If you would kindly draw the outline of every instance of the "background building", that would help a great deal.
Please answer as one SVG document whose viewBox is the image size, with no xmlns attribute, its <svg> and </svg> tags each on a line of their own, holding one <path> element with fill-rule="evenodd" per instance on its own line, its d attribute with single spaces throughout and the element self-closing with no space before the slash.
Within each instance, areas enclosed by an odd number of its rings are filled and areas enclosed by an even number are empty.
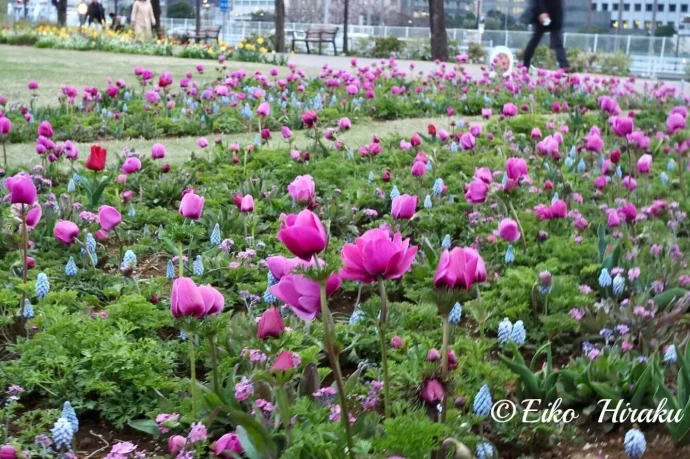
<svg viewBox="0 0 690 459">
<path fill-rule="evenodd" d="M 657 3 L 656 19 L 657 27 L 671 26 L 677 31 L 682 31 L 689 27 L 689 23 L 683 23 L 684 18 L 690 14 L 690 0 L 593 0 L 592 3 L 597 12 L 604 12 L 610 15 L 610 26 L 614 29 L 619 28 L 618 20 L 620 11 L 621 26 L 622 30 L 635 33 L 635 31 L 644 32 L 651 30 L 654 12 L 654 4 Z"/>
</svg>

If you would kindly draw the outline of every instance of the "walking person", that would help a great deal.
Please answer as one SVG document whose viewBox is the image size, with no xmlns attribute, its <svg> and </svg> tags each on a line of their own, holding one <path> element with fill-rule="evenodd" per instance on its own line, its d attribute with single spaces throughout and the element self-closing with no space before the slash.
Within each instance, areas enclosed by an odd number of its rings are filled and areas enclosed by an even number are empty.
<svg viewBox="0 0 690 459">
<path fill-rule="evenodd" d="M 532 0 L 532 6 L 531 23 L 533 27 L 533 34 L 525 50 L 523 62 L 525 67 L 529 69 L 536 49 L 545 33 L 550 33 L 550 48 L 555 52 L 559 67 L 569 72 L 569 67 L 563 42 L 563 33 L 562 29 L 564 20 L 564 9 L 563 0 Z"/>
<path fill-rule="evenodd" d="M 96 0 L 92 0 L 88 7 L 86 16 L 88 19 L 88 23 L 91 28 L 92 24 L 97 30 L 100 30 L 106 26 L 105 10 L 101 4 Z"/>
<path fill-rule="evenodd" d="M 156 25 L 155 17 L 152 6 L 149 0 L 135 0 L 132 7 L 131 22 L 134 27 L 136 36 L 139 38 L 149 38 L 151 35 L 151 28 Z"/>
</svg>

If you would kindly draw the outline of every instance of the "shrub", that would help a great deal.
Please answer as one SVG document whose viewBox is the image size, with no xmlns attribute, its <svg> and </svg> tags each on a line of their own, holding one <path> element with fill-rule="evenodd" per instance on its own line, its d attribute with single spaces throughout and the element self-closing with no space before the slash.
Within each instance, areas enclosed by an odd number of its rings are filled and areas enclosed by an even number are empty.
<svg viewBox="0 0 690 459">
<path fill-rule="evenodd" d="M 168 7 L 167 13 L 167 17 L 172 18 L 190 18 L 190 19 L 195 17 L 195 10 L 187 1 L 183 0 L 179 0 L 171 3 Z"/>
<path fill-rule="evenodd" d="M 481 63 L 485 63 L 488 53 L 486 49 L 482 45 L 478 43 L 470 43 L 468 50 L 468 56 L 471 63 L 477 64 Z"/>
<path fill-rule="evenodd" d="M 402 52 L 405 47 L 405 43 L 400 40 L 397 37 L 391 36 L 389 37 L 376 37 L 374 43 L 374 47 L 371 53 L 372 57 L 381 58 L 387 58 L 392 56 L 398 56 Z"/>
</svg>

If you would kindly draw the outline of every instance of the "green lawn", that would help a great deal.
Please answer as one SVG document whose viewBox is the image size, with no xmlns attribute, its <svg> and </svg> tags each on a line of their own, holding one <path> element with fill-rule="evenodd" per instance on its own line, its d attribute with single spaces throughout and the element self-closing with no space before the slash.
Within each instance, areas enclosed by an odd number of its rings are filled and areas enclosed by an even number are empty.
<svg viewBox="0 0 690 459">
<path fill-rule="evenodd" d="M 37 105 L 57 104 L 57 95 L 63 85 L 74 85 L 81 91 L 84 86 L 94 85 L 104 89 L 107 77 L 122 78 L 129 84 L 135 84 L 133 69 L 137 64 L 152 69 L 158 74 L 164 71 L 172 71 L 176 82 L 188 71 L 194 71 L 196 63 L 202 63 L 209 73 L 214 72 L 216 62 L 210 61 L 154 56 L 133 55 L 103 52 L 44 49 L 2 45 L 0 49 L 0 93 L 12 100 L 29 101 L 30 95 L 26 82 L 36 80 L 40 83 Z M 371 141 L 372 134 L 385 135 L 415 131 L 425 132 L 427 124 L 432 123 L 447 129 L 448 118 L 430 118 L 426 119 L 410 119 L 361 125 L 355 125 L 352 130 L 342 135 L 341 140 L 354 149 Z M 192 151 L 199 153 L 196 143 L 197 138 L 184 137 L 179 138 L 151 140 L 135 139 L 120 141 L 105 141 L 98 143 L 110 151 L 120 153 L 126 147 L 148 153 L 154 142 L 159 141 L 167 146 L 170 161 L 186 160 Z M 13 144 L 7 146 L 9 164 L 28 165 L 34 160 L 35 153 L 34 144 Z M 269 70 L 273 66 L 261 64 L 250 64 L 238 62 L 227 62 L 229 69 L 245 69 L 250 72 Z M 224 140 L 244 144 L 253 141 L 255 134 L 224 136 Z M 296 147 L 307 148 L 311 142 L 300 132 L 295 132 Z M 83 156 L 88 153 L 91 144 L 78 144 Z M 279 133 L 274 133 L 274 143 L 284 143 Z M 317 72 L 320 67 L 304 69 L 310 73 Z M 213 142 L 215 135 L 207 135 L 208 142 Z M 481 119 L 469 120 L 481 123 Z"/>
<path fill-rule="evenodd" d="M 187 71 L 194 71 L 197 63 L 202 63 L 210 74 L 217 65 L 216 61 L 187 59 L 171 57 L 137 55 L 90 51 L 79 51 L 0 45 L 0 93 L 11 100 L 29 101 L 30 94 L 27 85 L 28 81 L 35 80 L 39 82 L 39 96 L 37 101 L 38 105 L 57 104 L 57 95 L 63 85 L 74 85 L 81 92 L 84 86 L 105 87 L 107 78 L 111 77 L 115 80 L 121 78 L 131 85 L 136 83 L 133 72 L 134 66 L 143 66 L 149 68 L 159 74 L 165 71 L 171 71 L 177 82 Z M 251 72 L 258 70 L 266 71 L 273 67 L 269 65 L 245 63 L 229 61 L 227 65 L 229 69 L 246 69 Z"/>
<path fill-rule="evenodd" d="M 427 125 L 431 123 L 447 129 L 448 117 L 442 118 L 431 118 L 409 119 L 356 125 L 349 131 L 344 133 L 339 137 L 349 147 L 356 151 L 359 146 L 371 142 L 374 133 L 380 136 L 399 134 L 409 135 L 410 131 L 426 132 Z M 174 162 L 187 160 L 193 150 L 199 155 L 200 150 L 196 145 L 197 138 L 187 137 L 152 140 L 139 139 L 104 141 L 98 144 L 120 155 L 125 147 L 148 154 L 153 144 L 159 141 L 165 145 L 169 154 L 168 160 Z M 16 165 L 30 165 L 36 156 L 34 144 L 7 144 L 8 163 Z M 254 140 L 255 134 L 223 136 L 226 142 L 238 142 L 242 144 L 246 144 Z M 303 131 L 296 131 L 295 136 L 295 144 L 297 148 L 308 148 L 313 142 L 306 138 Z M 278 132 L 273 134 L 272 145 L 287 145 Z M 87 155 L 91 144 L 78 144 L 82 155 Z M 483 124 L 483 120 L 476 118 L 466 118 L 467 121 Z M 207 140 L 211 143 L 215 140 L 215 135 L 208 135 Z M 110 159 L 114 159 L 115 155 L 110 155 Z"/>
</svg>

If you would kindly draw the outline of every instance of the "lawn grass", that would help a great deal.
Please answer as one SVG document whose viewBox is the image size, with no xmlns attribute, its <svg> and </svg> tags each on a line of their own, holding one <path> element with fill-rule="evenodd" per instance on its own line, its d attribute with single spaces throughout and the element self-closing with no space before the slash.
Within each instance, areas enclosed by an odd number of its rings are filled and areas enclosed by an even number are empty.
<svg viewBox="0 0 690 459">
<path fill-rule="evenodd" d="M 447 117 L 408 119 L 355 125 L 350 131 L 342 133 L 339 137 L 348 147 L 356 151 L 359 146 L 371 142 L 373 133 L 379 136 L 404 135 L 409 136 L 410 132 L 426 132 L 428 124 L 434 124 L 439 127 L 449 129 Z M 197 137 L 181 137 L 174 138 L 150 140 L 142 139 L 116 140 L 97 142 L 110 152 L 121 155 L 125 147 L 148 154 L 153 144 L 159 142 L 164 144 L 168 150 L 168 162 L 180 162 L 189 159 L 191 153 L 201 154 L 201 149 L 196 146 Z M 16 166 L 25 166 L 31 163 L 35 155 L 35 144 L 7 144 L 8 164 Z M 307 138 L 304 131 L 295 131 L 293 147 L 300 149 L 309 149 L 313 141 Z M 239 135 L 223 136 L 224 142 L 247 144 L 254 141 L 256 134 L 243 134 Z M 270 145 L 287 147 L 287 143 L 280 137 L 280 133 L 273 133 L 274 137 Z M 83 157 L 88 154 L 91 144 L 77 143 Z M 465 121 L 481 124 L 485 122 L 479 117 L 468 117 Z M 215 138 L 214 134 L 206 137 L 211 145 Z M 110 154 L 110 160 L 116 160 L 115 155 Z"/>
<path fill-rule="evenodd" d="M 29 102 L 30 94 L 27 86 L 28 81 L 35 80 L 40 83 L 36 105 L 58 105 L 57 95 L 64 85 L 74 85 L 81 92 L 84 86 L 96 86 L 101 89 L 105 87 L 108 76 L 116 80 L 122 77 L 130 86 L 136 83 L 133 72 L 134 66 L 143 66 L 152 70 L 158 75 L 164 71 L 171 71 L 177 83 L 189 71 L 195 72 L 195 64 L 203 64 L 209 73 L 215 72 L 216 61 L 171 57 L 125 54 L 108 52 L 47 49 L 19 46 L 0 45 L 0 93 L 12 101 Z M 255 71 L 265 72 L 271 69 L 272 65 L 228 61 L 227 66 L 230 71 L 244 69 L 251 73 Z"/>
</svg>

